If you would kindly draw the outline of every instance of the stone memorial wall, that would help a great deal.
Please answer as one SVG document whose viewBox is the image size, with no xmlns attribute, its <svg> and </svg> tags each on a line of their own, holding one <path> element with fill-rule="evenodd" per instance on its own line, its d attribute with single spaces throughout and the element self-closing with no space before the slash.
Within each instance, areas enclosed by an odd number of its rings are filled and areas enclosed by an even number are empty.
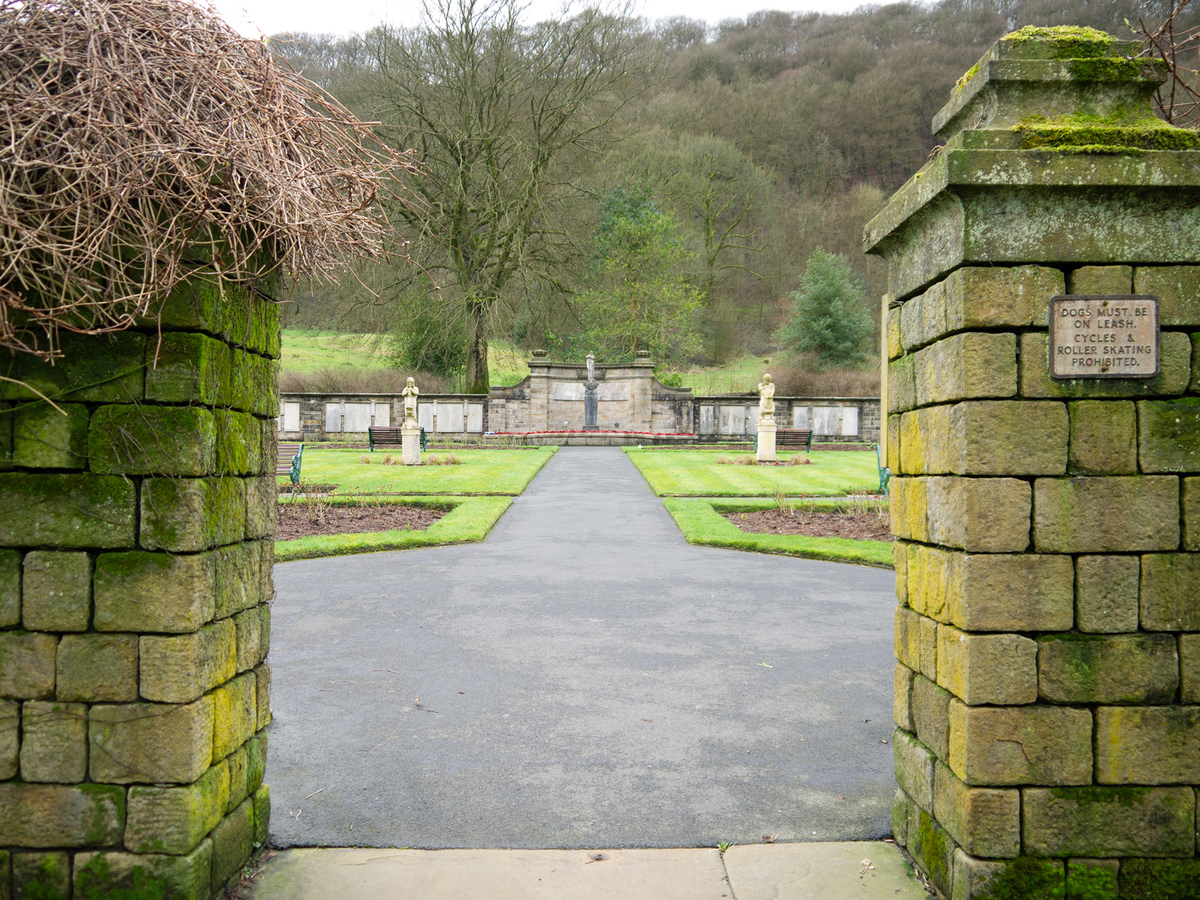
<svg viewBox="0 0 1200 900">
<path fill-rule="evenodd" d="M 196 281 L 168 297 L 159 323 L 109 336 L 66 336 L 56 365 L 4 353 L 3 373 L 30 386 L 0 382 L 0 832 L 0 898 L 173 898 L 206 900 L 239 874 L 255 845 L 266 842 L 270 803 L 263 780 L 270 713 L 268 651 L 276 500 L 274 460 L 279 332 L 276 304 Z M 53 407 L 28 388 L 35 388 L 55 401 Z"/>
<path fill-rule="evenodd" d="M 868 251 L 887 258 L 892 301 L 887 315 L 888 441 L 897 586 L 894 834 L 941 893 L 956 900 L 975 898 L 1183 898 L 1200 896 L 1200 861 L 1197 857 L 1197 789 L 1200 785 L 1200 149 L 1195 133 L 1170 128 L 1152 117 L 1148 100 L 1163 74 L 1150 63 L 1125 58 L 1135 48 L 1086 29 L 1039 29 L 1002 38 L 967 75 L 935 122 L 945 146 L 866 229 Z M 1136 346 L 1137 373 L 1118 363 Z"/>
<path fill-rule="evenodd" d="M 566 381 L 534 385 L 529 378 L 514 387 L 494 388 L 490 396 L 455 394 L 421 394 L 417 420 L 429 435 L 471 441 L 491 432 L 513 435 L 586 430 L 584 386 Z M 665 388 L 655 380 L 650 382 L 649 425 L 636 417 L 629 384 L 599 384 L 597 390 L 597 431 L 648 432 L 693 437 L 699 442 L 754 439 L 757 417 L 757 400 L 751 395 L 694 396 L 686 389 Z M 282 393 L 276 422 L 279 441 L 339 441 L 366 442 L 369 425 L 395 425 L 403 420 L 403 398 L 398 394 L 319 394 Z M 879 398 L 814 398 L 781 396 L 776 398 L 778 427 L 813 430 L 815 443 L 847 440 L 874 443 L 882 436 Z M 576 367 L 563 366 L 574 380 Z M 545 400 L 539 396 L 539 388 L 547 394 Z"/>
</svg>

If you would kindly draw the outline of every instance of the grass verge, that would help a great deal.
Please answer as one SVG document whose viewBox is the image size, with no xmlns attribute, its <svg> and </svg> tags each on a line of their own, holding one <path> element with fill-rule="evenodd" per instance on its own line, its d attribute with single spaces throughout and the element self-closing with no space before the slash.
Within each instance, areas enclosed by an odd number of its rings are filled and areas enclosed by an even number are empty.
<svg viewBox="0 0 1200 900">
<path fill-rule="evenodd" d="M 416 497 L 390 497 L 374 502 L 401 503 L 450 509 L 448 513 L 424 531 L 402 530 L 368 533 L 315 536 L 275 542 L 275 562 L 285 562 L 294 560 L 482 541 L 512 501 L 509 497 L 450 497 L 437 501 Z M 356 497 L 330 497 L 326 502 L 335 505 L 362 502 Z"/>
<path fill-rule="evenodd" d="M 776 504 L 775 500 L 765 499 L 725 502 L 702 498 L 666 498 L 664 504 L 689 543 L 694 544 L 839 562 L 852 562 L 888 568 L 892 567 L 892 543 L 884 541 L 861 541 L 842 538 L 813 537 L 798 535 L 757 534 L 744 532 L 724 517 L 721 512 L 739 512 L 773 508 Z M 809 501 L 795 504 L 797 508 L 824 508 L 837 505 L 837 501 Z"/>
<path fill-rule="evenodd" d="M 313 484 L 335 484 L 340 494 L 355 492 L 375 494 L 427 495 L 519 495 L 555 452 L 557 447 L 508 449 L 429 451 L 422 458 L 455 456 L 460 460 L 459 465 L 384 465 L 383 460 L 389 456 L 398 461 L 401 455 L 400 447 L 378 449 L 372 454 L 364 450 L 328 448 L 319 443 L 309 443 L 303 448 L 302 481 Z M 280 477 L 279 484 L 288 485 L 287 477 Z"/>
<path fill-rule="evenodd" d="M 879 487 L 878 466 L 874 452 L 814 451 L 809 455 L 812 465 L 786 466 L 722 464 L 719 460 L 753 459 L 753 452 L 660 449 L 654 448 L 641 449 L 630 447 L 624 449 L 657 496 L 726 497 L 765 497 L 781 493 L 787 496 L 839 496 L 856 493 L 874 493 Z M 785 460 L 804 454 L 780 453 L 778 458 Z"/>
</svg>

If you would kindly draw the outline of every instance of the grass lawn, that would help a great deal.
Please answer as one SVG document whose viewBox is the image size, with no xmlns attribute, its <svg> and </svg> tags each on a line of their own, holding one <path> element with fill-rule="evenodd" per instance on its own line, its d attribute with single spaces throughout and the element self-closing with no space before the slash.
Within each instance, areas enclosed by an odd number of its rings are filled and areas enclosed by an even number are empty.
<svg viewBox="0 0 1200 900">
<path fill-rule="evenodd" d="M 384 502 L 449 507 L 450 511 L 426 530 L 398 530 L 372 533 L 317 536 L 275 542 L 275 561 L 280 562 L 302 559 L 480 541 L 484 539 L 500 516 L 512 502 L 509 497 L 457 497 L 431 502 L 428 498 L 388 497 Z M 355 498 L 331 498 L 326 502 L 341 504 L 360 502 Z M 289 498 L 280 502 L 298 502 Z"/>
<path fill-rule="evenodd" d="M 547 448 L 429 451 L 422 455 L 423 464 L 431 458 L 456 457 L 462 461 L 460 465 L 383 465 L 383 459 L 389 455 L 399 461 L 401 454 L 400 448 L 378 449 L 373 453 L 362 450 L 327 448 L 318 443 L 305 444 L 302 466 L 302 483 L 337 485 L 339 495 L 353 493 L 423 495 L 519 495 L 558 448 Z M 287 484 L 287 477 L 281 477 L 278 483 Z"/>
<path fill-rule="evenodd" d="M 490 341 L 488 347 L 488 363 L 490 384 L 494 386 L 509 386 L 517 384 L 530 374 L 527 363 L 529 354 L 510 345 L 496 341 Z"/>
<path fill-rule="evenodd" d="M 389 367 L 387 335 L 375 333 L 352 333 L 303 328 L 287 328 L 282 331 L 281 370 L 311 374 L 323 369 L 385 369 Z M 530 373 L 527 364 L 528 354 L 502 342 L 492 341 L 488 349 L 489 371 L 493 385 L 516 385 Z"/>
<path fill-rule="evenodd" d="M 658 496 L 755 497 L 773 496 L 777 491 L 789 496 L 836 496 L 877 491 L 879 483 L 877 460 L 874 452 L 815 451 L 810 454 L 813 464 L 801 466 L 755 466 L 717 463 L 719 459 L 753 458 L 753 452 L 627 448 L 626 452 Z M 791 459 L 796 453 L 779 453 L 780 459 Z"/>
<path fill-rule="evenodd" d="M 383 369 L 388 367 L 386 349 L 382 335 L 338 332 L 309 329 L 287 328 L 282 333 L 281 369 L 310 374 L 322 369 L 350 367 L 361 369 Z"/>
<path fill-rule="evenodd" d="M 663 502 L 689 543 L 748 551 L 779 554 L 831 561 L 854 562 L 890 568 L 892 564 L 891 542 L 812 537 L 797 535 L 757 534 L 744 532 L 723 516 L 720 512 L 738 512 L 775 507 L 775 501 L 764 499 L 726 502 L 700 498 L 668 498 Z M 795 504 L 799 508 L 813 508 L 837 505 L 837 501 L 811 501 Z"/>
</svg>

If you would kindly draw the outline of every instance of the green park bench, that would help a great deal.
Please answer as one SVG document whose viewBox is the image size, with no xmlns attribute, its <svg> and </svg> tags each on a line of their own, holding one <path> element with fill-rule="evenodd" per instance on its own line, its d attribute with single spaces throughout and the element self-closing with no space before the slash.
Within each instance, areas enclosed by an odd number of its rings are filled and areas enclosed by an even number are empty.
<svg viewBox="0 0 1200 900">
<path fill-rule="evenodd" d="M 369 449 L 372 453 L 376 445 L 402 445 L 402 426 L 368 426 Z M 420 446 L 422 451 L 427 450 L 427 439 L 425 430 L 422 426 L 420 433 Z"/>
<path fill-rule="evenodd" d="M 806 453 L 811 452 L 812 436 L 812 429 L 777 429 L 775 446 L 777 451 L 785 449 L 803 449 Z M 757 452 L 757 432 L 754 437 L 754 447 Z"/>
</svg>

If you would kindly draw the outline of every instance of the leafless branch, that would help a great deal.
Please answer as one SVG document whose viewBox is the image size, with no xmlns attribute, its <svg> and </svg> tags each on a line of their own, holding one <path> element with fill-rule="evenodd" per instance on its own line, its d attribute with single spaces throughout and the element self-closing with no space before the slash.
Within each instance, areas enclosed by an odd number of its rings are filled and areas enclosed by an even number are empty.
<svg viewBox="0 0 1200 900">
<path fill-rule="evenodd" d="M 0 0 L 0 346 L 54 358 L 59 330 L 98 333 L 123 329 L 154 312 L 153 305 L 196 268 L 267 291 L 281 271 L 295 278 L 333 277 L 348 259 L 379 255 L 390 227 L 377 202 L 385 196 L 411 207 L 397 179 L 415 171 L 411 157 L 377 141 L 371 128 L 310 82 L 279 63 L 264 42 L 247 40 L 193 0 Z"/>
</svg>

